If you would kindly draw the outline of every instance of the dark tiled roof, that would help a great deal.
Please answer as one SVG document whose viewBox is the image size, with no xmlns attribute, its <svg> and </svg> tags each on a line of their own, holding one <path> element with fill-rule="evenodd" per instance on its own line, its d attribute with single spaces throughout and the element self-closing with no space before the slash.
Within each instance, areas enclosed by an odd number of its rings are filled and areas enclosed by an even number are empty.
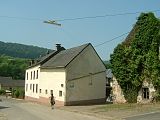
<svg viewBox="0 0 160 120">
<path fill-rule="evenodd" d="M 2 84 L 4 86 L 12 86 L 12 78 L 10 77 L 4 77 L 0 76 L 0 84 Z"/>
<path fill-rule="evenodd" d="M 25 80 L 14 80 L 10 77 L 1 77 L 0 75 L 0 84 L 2 84 L 2 86 L 6 86 L 15 87 L 24 87 L 25 85 Z"/>
<path fill-rule="evenodd" d="M 55 55 L 57 51 L 53 50 L 51 53 L 47 54 L 46 55 L 36 59 L 37 60 L 33 60 L 34 62 L 35 63 L 31 63 L 33 64 L 27 68 L 29 68 L 33 67 L 37 65 L 42 64 L 52 57 L 53 55 L 54 57 L 54 53 Z"/>
<path fill-rule="evenodd" d="M 13 80 L 12 82 L 14 87 L 24 87 L 25 85 L 25 80 Z"/>
<path fill-rule="evenodd" d="M 49 57 L 57 51 L 53 50 L 52 52 L 48 54 L 37 59 L 38 63 L 40 63 L 47 59 Z"/>
<path fill-rule="evenodd" d="M 51 58 L 43 64 L 42 65 L 41 67 L 44 68 L 56 68 L 65 67 L 77 56 L 89 45 L 91 44 L 89 43 L 87 44 L 86 44 L 76 47 L 65 50 L 62 51 L 57 54 Z"/>
</svg>

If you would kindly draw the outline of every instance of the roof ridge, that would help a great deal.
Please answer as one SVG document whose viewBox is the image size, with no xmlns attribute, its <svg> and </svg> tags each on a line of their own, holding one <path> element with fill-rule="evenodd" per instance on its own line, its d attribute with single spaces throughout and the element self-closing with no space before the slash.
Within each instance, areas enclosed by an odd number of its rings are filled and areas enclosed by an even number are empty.
<svg viewBox="0 0 160 120">
<path fill-rule="evenodd" d="M 73 59 L 64 67 L 67 67 L 70 63 L 71 62 L 84 50 L 87 46 L 91 45 L 91 43 L 86 43 L 88 44 L 84 44 L 82 45 L 77 47 L 77 48 L 80 47 L 85 46 Z M 76 47 L 75 46 L 75 48 L 76 48 Z"/>
<path fill-rule="evenodd" d="M 90 44 L 92 43 L 85 43 L 87 44 L 78 45 L 80 46 L 72 47 L 65 50 L 67 50 L 76 48 L 89 45 Z"/>
<path fill-rule="evenodd" d="M 88 45 L 91 45 L 91 43 L 87 43 L 79 46 L 74 47 L 64 50 L 61 51 L 54 56 L 43 64 L 42 67 L 43 68 L 53 68 L 62 67 L 66 67 L 72 60 L 73 62 L 73 59 L 77 57 Z"/>
</svg>

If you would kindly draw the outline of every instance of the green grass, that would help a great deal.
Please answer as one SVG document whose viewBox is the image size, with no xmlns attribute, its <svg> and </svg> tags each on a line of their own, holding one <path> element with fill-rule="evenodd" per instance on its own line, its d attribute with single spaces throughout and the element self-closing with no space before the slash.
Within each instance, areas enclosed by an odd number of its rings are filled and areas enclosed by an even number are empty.
<svg viewBox="0 0 160 120">
<path fill-rule="evenodd" d="M 125 103 L 127 104 L 108 104 L 91 109 L 94 111 L 101 112 L 113 111 L 117 111 L 121 110 L 124 111 L 122 110 L 127 111 L 135 111 L 133 110 L 140 111 L 145 111 L 156 110 L 160 110 L 160 103 L 152 104 L 137 104 L 135 103 L 129 104 Z"/>
</svg>

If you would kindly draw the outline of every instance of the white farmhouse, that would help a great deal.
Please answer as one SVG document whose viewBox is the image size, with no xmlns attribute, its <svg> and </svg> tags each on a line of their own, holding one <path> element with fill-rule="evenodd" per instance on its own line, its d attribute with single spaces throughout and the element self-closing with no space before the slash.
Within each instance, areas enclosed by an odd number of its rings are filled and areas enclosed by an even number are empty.
<svg viewBox="0 0 160 120">
<path fill-rule="evenodd" d="M 56 101 L 56 105 L 71 105 L 88 104 L 103 103 L 105 102 L 106 80 L 106 76 L 105 72 L 106 70 L 104 64 L 91 44 L 89 43 L 90 44 L 85 44 L 77 47 L 71 48 L 66 50 L 58 44 L 57 45 L 57 50 L 50 53 L 43 57 L 35 63 L 29 67 L 26 71 L 25 84 L 25 99 L 28 100 L 49 104 L 49 98 L 52 92 L 54 96 Z"/>
</svg>

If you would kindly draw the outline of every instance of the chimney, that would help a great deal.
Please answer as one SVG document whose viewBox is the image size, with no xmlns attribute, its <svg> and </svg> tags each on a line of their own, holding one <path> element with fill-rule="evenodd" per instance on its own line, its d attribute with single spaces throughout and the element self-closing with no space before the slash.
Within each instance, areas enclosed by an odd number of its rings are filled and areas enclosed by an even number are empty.
<svg viewBox="0 0 160 120">
<path fill-rule="evenodd" d="M 61 49 L 61 44 L 56 44 L 57 51 L 60 51 Z"/>
<path fill-rule="evenodd" d="M 50 53 L 48 49 L 46 53 L 47 54 L 49 54 Z"/>
<path fill-rule="evenodd" d="M 32 66 L 35 62 L 33 59 L 30 61 L 30 66 Z"/>
</svg>

